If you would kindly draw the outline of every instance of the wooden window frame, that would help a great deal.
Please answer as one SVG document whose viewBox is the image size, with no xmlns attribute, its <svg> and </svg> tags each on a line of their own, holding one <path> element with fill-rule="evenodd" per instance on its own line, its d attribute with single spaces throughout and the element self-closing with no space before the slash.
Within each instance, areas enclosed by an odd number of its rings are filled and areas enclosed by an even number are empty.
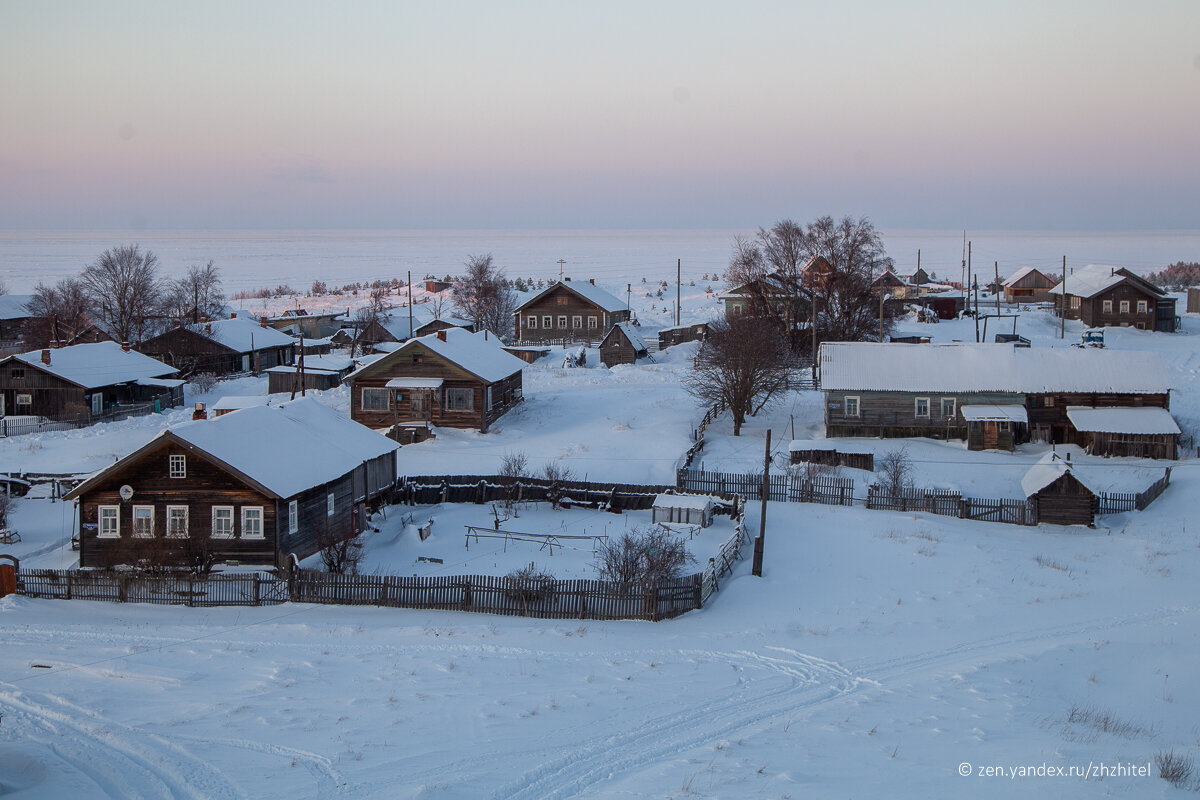
<svg viewBox="0 0 1200 800">
<path fill-rule="evenodd" d="M 583 329 L 583 319 L 581 315 L 573 315 L 571 320 L 573 329 Z"/>
<path fill-rule="evenodd" d="M 166 537 L 178 539 L 189 537 L 189 507 L 185 505 L 166 505 Z M 174 532 L 173 521 L 176 519 L 175 512 L 182 511 L 183 530 L 182 534 Z"/>
<path fill-rule="evenodd" d="M 1081 298 L 1078 296 L 1070 296 L 1070 309 L 1079 309 L 1081 306 Z"/>
<path fill-rule="evenodd" d="M 843 408 L 844 416 L 857 418 L 861 416 L 861 403 L 860 396 L 845 396 L 843 399 Z M 854 410 L 852 414 L 850 411 L 850 406 L 853 402 Z"/>
<path fill-rule="evenodd" d="M 294 534 L 298 532 L 299 526 L 299 519 L 298 500 L 291 500 L 288 504 L 288 530 L 289 534 Z"/>
<path fill-rule="evenodd" d="M 538 319 L 536 315 L 528 315 L 526 327 L 532 330 L 536 330 L 538 327 L 537 323 Z"/>
<path fill-rule="evenodd" d="M 1144 300 L 1138 300 L 1136 308 L 1138 314 L 1144 314 L 1149 312 L 1148 301 Z"/>
<path fill-rule="evenodd" d="M 957 415 L 957 399 L 954 397 L 941 397 L 940 404 L 941 416 L 951 418 L 955 418 Z M 947 413 L 947 405 L 949 405 L 949 413 Z"/>
<path fill-rule="evenodd" d="M 10 379 L 14 381 L 20 380 L 24 380 L 25 376 L 24 368 L 11 368 L 9 374 Z"/>
<path fill-rule="evenodd" d="M 132 505 L 132 534 L 134 538 L 151 539 L 155 537 L 154 522 L 155 524 L 155 507 L 152 505 Z M 148 518 L 149 521 L 149 531 L 139 531 L 139 519 L 144 520 Z M 143 513 L 148 511 L 149 513 L 147 518 Z"/>
<path fill-rule="evenodd" d="M 552 326 L 553 318 L 551 315 L 542 315 L 543 329 L 552 329 L 553 325 Z"/>
<path fill-rule="evenodd" d="M 15 407 L 27 406 L 32 407 L 32 393 L 17 393 L 15 396 Z"/>
<path fill-rule="evenodd" d="M 169 454 L 169 478 L 174 479 L 183 479 L 187 477 L 186 466 L 186 455 L 180 454 Z"/>
<path fill-rule="evenodd" d="M 929 397 L 914 397 L 914 417 L 920 419 L 926 419 L 931 417 L 931 403 Z M 920 408 L 922 401 L 925 405 L 925 413 L 920 413 Z"/>
<path fill-rule="evenodd" d="M 567 322 L 568 318 L 567 315 L 558 315 L 557 319 L 558 325 L 558 329 L 564 330 L 567 329 Z"/>
<path fill-rule="evenodd" d="M 1119 303 L 1119 313 L 1123 315 L 1130 313 L 1130 301 L 1126 300 L 1120 300 Z"/>
<path fill-rule="evenodd" d="M 327 517 L 333 517 L 336 511 L 336 498 L 335 493 L 331 492 L 327 494 L 327 499 L 326 503 Z"/>
<path fill-rule="evenodd" d="M 234 506 L 211 506 L 211 538 L 224 540 L 233 539 L 235 536 L 234 524 L 235 524 Z M 218 522 L 219 517 L 218 512 L 228 512 L 228 533 L 219 533 Z"/>
<path fill-rule="evenodd" d="M 1113 302 L 1110 298 L 1102 301 L 1102 313 L 1107 314 L 1111 314 L 1113 311 Z"/>
<path fill-rule="evenodd" d="M 265 539 L 265 514 L 262 506 L 241 506 L 241 538 L 245 539 L 260 540 Z M 249 516 L 257 513 L 257 526 L 258 530 L 256 534 L 250 532 L 252 526 L 248 524 Z"/>
<path fill-rule="evenodd" d="M 391 408 L 392 398 L 392 391 L 384 387 L 374 387 L 364 386 L 361 391 L 360 398 L 360 408 L 364 411 L 389 411 Z M 374 403 L 369 406 L 367 402 L 368 392 L 377 401 L 378 393 L 383 393 L 383 408 L 377 407 Z"/>
<path fill-rule="evenodd" d="M 98 505 L 97 510 L 97 532 L 98 538 L 105 539 L 120 539 L 120 506 L 116 505 Z M 112 512 L 111 517 L 107 517 L 113 521 L 110 532 L 106 533 L 106 512 Z"/>
<path fill-rule="evenodd" d="M 443 410 L 448 411 L 474 411 L 474 397 L 475 393 L 473 388 L 465 387 L 446 387 L 445 392 Z M 451 392 L 455 393 L 455 397 L 460 398 L 465 398 L 465 405 L 460 405 L 458 400 L 451 401 Z"/>
<path fill-rule="evenodd" d="M 594 329 L 598 328 L 598 321 L 597 317 L 593 315 L 588 315 L 588 329 Z"/>
<path fill-rule="evenodd" d="M 556 297 L 556 301 L 558 305 L 567 305 L 569 299 L 564 296 Z"/>
</svg>

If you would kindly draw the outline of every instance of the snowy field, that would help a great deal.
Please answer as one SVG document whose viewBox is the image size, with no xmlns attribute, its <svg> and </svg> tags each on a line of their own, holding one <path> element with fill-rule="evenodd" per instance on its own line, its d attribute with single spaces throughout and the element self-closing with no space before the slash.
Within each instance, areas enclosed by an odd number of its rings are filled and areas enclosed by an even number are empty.
<svg viewBox="0 0 1200 800">
<path fill-rule="evenodd" d="M 773 503 L 768 508 L 765 577 L 753 578 L 743 560 L 706 609 L 665 623 L 531 620 L 449 612 L 285 605 L 266 608 L 194 609 L 5 598 L 0 609 L 0 797 L 692 798 L 909 797 L 1170 797 L 1177 791 L 1157 777 L 1101 774 L 1095 768 L 1143 766 L 1168 749 L 1199 761 L 1200 532 L 1191 520 L 1200 481 L 1190 447 L 1166 491 L 1147 511 L 1102 517 L 1095 528 L 1026 528 L 917 514 Z M 591 350 L 586 368 L 563 370 L 561 350 L 525 370 L 525 402 L 486 434 L 441 430 L 436 439 L 400 450 L 402 474 L 493 473 L 506 453 L 523 451 L 535 471 L 558 459 L 582 479 L 669 483 L 703 410 L 678 387 L 696 345 L 657 354 L 658 363 L 605 369 Z M 505 551 L 502 542 L 464 546 L 464 524 L 491 524 L 490 507 L 392 507 L 367 546 L 366 572 L 441 574 L 509 569 L 532 561 L 564 577 L 585 574 L 591 553 Z M 88 473 L 133 450 L 165 426 L 190 417 L 190 403 L 266 391 L 265 379 L 246 377 L 187 398 L 188 408 L 90 429 L 0 440 L 0 469 Z M 791 438 L 822 436 L 820 394 L 796 391 L 732 436 L 728 415 L 712 424 L 700 459 L 709 470 L 759 469 L 766 428 L 780 458 Z M 970 453 L 960 443 L 908 442 L 918 485 L 956 488 L 978 496 L 1019 496 L 1020 474 L 1044 449 L 1029 445 L 1013 453 Z M 1197 382 L 1199 318 L 1186 317 L 1179 335 L 1109 329 L 1108 347 L 1161 352 L 1176 381 L 1170 407 L 1192 445 L 1200 420 Z M 70 565 L 71 506 L 42 499 L 19 500 L 12 518 L 24 541 L 8 549 L 32 567 Z M 504 524 L 577 531 L 637 524 L 647 515 L 539 509 Z M 1038 348 L 1078 342 L 1082 327 L 1068 322 L 1065 341 L 1045 312 L 1028 312 L 1017 327 Z M 1091 777 L 979 777 L 980 768 L 1089 767 Z M 933 325 L 904 322 L 899 332 L 974 341 L 973 320 Z M 720 307 L 698 287 L 684 296 L 684 321 L 709 317 Z M 1076 455 L 1072 458 L 1135 474 L 1163 465 Z M 715 525 L 696 540 L 698 560 L 729 533 Z M 405 525 L 406 513 L 418 524 L 435 517 L 434 538 L 422 544 Z M 670 323 L 642 297 L 638 314 L 649 329 Z M 316 394 L 334 408 L 347 408 L 344 388 Z M 862 439 L 853 442 L 885 453 L 898 443 Z M 442 557 L 442 566 L 415 561 L 419 555 Z M 757 529 L 757 505 L 746 520 Z"/>
</svg>

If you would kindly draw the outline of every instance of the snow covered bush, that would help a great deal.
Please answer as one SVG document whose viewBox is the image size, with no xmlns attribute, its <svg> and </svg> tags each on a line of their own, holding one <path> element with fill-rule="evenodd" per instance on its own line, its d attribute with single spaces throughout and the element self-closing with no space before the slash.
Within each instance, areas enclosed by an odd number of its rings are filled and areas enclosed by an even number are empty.
<svg viewBox="0 0 1200 800">
<path fill-rule="evenodd" d="M 555 579 L 553 575 L 537 567 L 535 563 L 531 562 L 525 566 L 508 573 L 505 578 L 505 595 L 509 598 L 519 602 L 526 607 L 550 597 L 553 593 Z"/>
<path fill-rule="evenodd" d="M 677 577 L 685 565 L 695 563 L 695 559 L 685 546 L 684 542 L 665 528 L 658 527 L 648 530 L 636 528 L 617 537 L 605 540 L 598 546 L 596 568 L 602 579 L 623 583 L 656 583 Z"/>
<path fill-rule="evenodd" d="M 893 498 L 902 496 L 913 488 L 912 475 L 912 462 L 905 447 L 900 447 L 888 451 L 879 458 L 876 463 L 876 471 L 879 477 L 880 490 L 886 495 Z"/>
<path fill-rule="evenodd" d="M 191 381 L 197 393 L 205 394 L 211 391 L 215 386 L 217 382 L 217 376 L 210 372 L 202 372 L 193 376 Z"/>
</svg>

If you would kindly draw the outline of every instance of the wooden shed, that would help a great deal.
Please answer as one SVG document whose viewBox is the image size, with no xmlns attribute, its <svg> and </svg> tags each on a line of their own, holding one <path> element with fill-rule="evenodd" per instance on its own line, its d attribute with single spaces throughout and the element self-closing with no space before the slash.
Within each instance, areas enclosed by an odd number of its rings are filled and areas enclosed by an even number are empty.
<svg viewBox="0 0 1200 800">
<path fill-rule="evenodd" d="M 337 388 L 354 368 L 354 363 L 349 357 L 328 355 L 326 356 L 307 356 L 303 358 L 302 365 L 274 367 L 268 370 L 268 393 L 290 392 L 294 389 L 321 390 Z"/>
<path fill-rule="evenodd" d="M 1082 525 L 1093 526 L 1099 507 L 1098 495 L 1090 488 L 1072 471 L 1069 460 L 1052 451 L 1038 461 L 1023 477 L 1021 484 L 1027 499 L 1033 502 L 1037 520 L 1042 523 L 1065 525 Z"/>
<path fill-rule="evenodd" d="M 609 367 L 621 364 L 634 364 L 638 358 L 648 356 L 648 347 L 638 332 L 630 322 L 622 322 L 613 326 L 601 341 L 599 349 L 601 363 Z"/>
<path fill-rule="evenodd" d="M 1052 299 L 1048 291 L 1056 284 L 1043 273 L 1035 268 L 1026 266 L 1016 271 L 1003 282 L 1002 287 L 1005 303 L 1036 302 L 1048 302 Z"/>
<path fill-rule="evenodd" d="M 1181 431 L 1168 409 L 1150 406 L 1134 407 L 1096 407 L 1068 406 L 1066 410 L 1068 420 L 1074 431 L 1074 441 L 1093 455 L 1169 459 L 1176 459 L 1178 441 Z"/>
<path fill-rule="evenodd" d="M 297 340 L 287 334 L 267 326 L 265 319 L 260 323 L 241 317 L 177 327 L 143 342 L 136 349 L 165 363 L 178 368 L 185 374 L 208 373 L 223 375 L 241 372 L 257 372 L 281 365 L 293 363 L 298 344 Z"/>
<path fill-rule="evenodd" d="M 652 510 L 652 519 L 653 523 L 694 525 L 705 527 L 711 525 L 717 500 L 711 496 L 691 495 L 660 494 L 656 497 Z"/>
<path fill-rule="evenodd" d="M 703 341 L 707 338 L 709 327 L 708 322 L 665 328 L 659 331 L 658 336 L 659 349 L 662 350 L 672 346 L 692 341 Z"/>
</svg>

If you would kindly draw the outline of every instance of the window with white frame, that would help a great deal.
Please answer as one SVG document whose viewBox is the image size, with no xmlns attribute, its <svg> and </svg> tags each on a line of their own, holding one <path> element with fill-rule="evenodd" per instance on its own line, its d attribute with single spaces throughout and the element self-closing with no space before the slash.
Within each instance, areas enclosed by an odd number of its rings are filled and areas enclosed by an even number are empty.
<svg viewBox="0 0 1200 800">
<path fill-rule="evenodd" d="M 1148 301 L 1144 300 L 1138 300 L 1137 303 L 1137 313 L 1143 314 L 1148 312 Z"/>
<path fill-rule="evenodd" d="M 1111 314 L 1113 310 L 1113 300 L 1102 300 L 1102 312 L 1106 314 Z"/>
<path fill-rule="evenodd" d="M 332 517 L 335 512 L 336 502 L 334 493 L 327 493 L 327 516 Z"/>
<path fill-rule="evenodd" d="M 848 396 L 844 398 L 844 410 L 845 416 L 852 417 L 856 417 L 860 416 L 860 398 L 857 396 Z"/>
<path fill-rule="evenodd" d="M 588 321 L 587 327 L 590 329 L 596 329 L 598 326 L 598 320 L 596 316 L 592 315 L 587 317 Z"/>
<path fill-rule="evenodd" d="M 537 316 L 533 315 L 527 316 L 527 328 L 532 329 L 537 329 Z"/>
<path fill-rule="evenodd" d="M 469 411 L 473 410 L 474 389 L 468 388 L 447 388 L 445 394 L 445 409 L 448 411 Z"/>
<path fill-rule="evenodd" d="M 289 533 L 296 533 L 298 530 L 298 500 L 291 500 L 288 505 L 288 529 Z"/>
<path fill-rule="evenodd" d="M 928 418 L 930 415 L 930 399 L 927 397 L 917 397 L 915 400 L 915 404 L 914 413 L 917 418 Z"/>
<path fill-rule="evenodd" d="M 152 538 L 154 535 L 154 506 L 135 505 L 132 510 L 133 526 L 133 536 L 139 538 Z"/>
<path fill-rule="evenodd" d="M 543 328 L 548 329 L 552 328 L 552 317 L 549 315 L 544 315 L 542 318 L 542 324 Z"/>
<path fill-rule="evenodd" d="M 943 417 L 952 418 L 956 416 L 956 398 L 941 398 L 941 413 Z"/>
<path fill-rule="evenodd" d="M 565 329 L 567 326 L 567 315 L 558 315 L 558 329 Z"/>
<path fill-rule="evenodd" d="M 1128 314 L 1130 310 L 1130 302 L 1127 300 L 1122 300 L 1119 304 L 1119 309 L 1121 314 Z"/>
<path fill-rule="evenodd" d="M 188 521 L 188 506 L 173 506 L 169 505 L 166 509 L 167 517 L 167 536 L 170 538 L 187 538 L 189 534 Z"/>
<path fill-rule="evenodd" d="M 186 459 L 185 455 L 179 454 L 173 454 L 169 456 L 169 477 L 173 479 L 186 478 Z"/>
<path fill-rule="evenodd" d="M 391 390 L 381 387 L 363 387 L 361 398 L 361 408 L 365 411 L 387 411 L 389 408 Z"/>
<path fill-rule="evenodd" d="M 15 403 L 17 407 L 26 406 L 31 406 L 32 402 L 32 395 L 27 393 L 18 393 L 15 397 Z"/>
<path fill-rule="evenodd" d="M 260 539 L 264 538 L 263 516 L 263 508 L 260 506 L 243 506 L 241 510 L 241 537 L 244 539 Z"/>
<path fill-rule="evenodd" d="M 234 510 L 232 506 L 214 506 L 212 509 L 212 538 L 225 539 L 233 538 L 234 532 Z"/>
<path fill-rule="evenodd" d="M 99 538 L 119 538 L 120 534 L 120 529 L 119 506 L 103 506 L 98 506 L 98 534 Z"/>
<path fill-rule="evenodd" d="M 582 328 L 582 316 L 578 315 L 572 316 L 572 328 L 577 329 Z"/>
</svg>

